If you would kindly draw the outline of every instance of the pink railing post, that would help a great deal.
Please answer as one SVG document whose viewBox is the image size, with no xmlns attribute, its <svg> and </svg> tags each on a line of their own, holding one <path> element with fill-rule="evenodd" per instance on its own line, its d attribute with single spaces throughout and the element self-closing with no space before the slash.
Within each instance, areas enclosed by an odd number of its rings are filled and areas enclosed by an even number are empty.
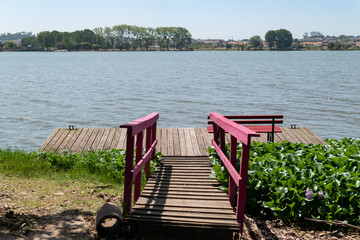
<svg viewBox="0 0 360 240">
<path fill-rule="evenodd" d="M 238 192 L 238 198 L 237 203 L 236 216 L 238 220 L 241 224 L 240 225 L 240 231 L 242 234 L 243 228 L 243 224 L 245 211 L 246 195 L 246 191 L 248 175 L 249 154 L 250 152 L 250 142 L 247 146 L 247 144 L 243 144 L 242 149 L 241 159 L 240 168 L 240 175 L 242 179 L 240 182 L 240 184 Z"/>
<path fill-rule="evenodd" d="M 214 112 L 209 114 L 209 118 L 213 121 L 214 131 L 214 139 L 212 140 L 212 144 L 220 159 L 223 166 L 225 166 L 229 173 L 229 190 L 228 194 L 230 203 L 233 207 L 235 206 L 236 192 L 236 185 L 239 189 L 238 192 L 236 208 L 236 217 L 240 227 L 240 232 L 242 235 L 246 198 L 246 189 L 248 174 L 248 168 L 251 137 L 259 137 L 260 134 L 232 121 L 217 113 Z M 237 139 L 242 143 L 242 152 L 240 168 L 240 172 L 236 172 Z M 225 142 L 225 131 L 229 133 L 231 137 L 230 146 L 230 161 L 226 155 Z"/>
<path fill-rule="evenodd" d="M 152 126 L 152 131 L 151 129 L 152 135 L 151 142 L 154 142 L 156 140 L 156 136 L 157 122 L 155 122 Z M 156 158 L 155 157 L 155 150 L 152 155 L 152 159 Z"/>
<path fill-rule="evenodd" d="M 124 190 L 124 202 L 125 210 L 130 213 L 132 201 L 132 190 L 133 172 L 133 168 L 134 148 L 134 138 L 132 134 L 132 130 L 130 127 L 127 131 L 126 155 L 125 171 Z"/>
<path fill-rule="evenodd" d="M 217 144 L 219 144 L 219 136 L 218 127 L 216 123 L 213 123 L 213 131 L 214 139 Z"/>
<path fill-rule="evenodd" d="M 228 194 L 230 202 L 233 208 L 235 209 L 236 201 L 236 184 L 232 178 L 230 177 L 229 176 L 229 181 Z M 236 169 L 236 165 L 237 149 L 237 139 L 233 136 L 231 136 L 230 149 L 230 161 L 232 166 Z"/>
<path fill-rule="evenodd" d="M 145 165 L 145 171 L 148 177 L 150 173 L 150 159 L 153 159 L 155 155 L 155 148 L 157 144 L 156 135 L 156 123 L 159 117 L 159 113 L 153 113 L 143 118 L 138 119 L 120 126 L 122 128 L 127 128 L 126 158 L 125 169 L 124 192 L 124 208 L 127 213 L 131 212 L 132 202 L 132 184 L 135 177 L 134 198 L 134 202 L 139 198 L 141 191 L 141 179 L 142 169 Z M 144 135 L 143 131 L 146 129 L 147 130 L 146 141 L 146 152 L 143 156 L 143 139 Z M 136 137 L 136 164 L 134 168 L 134 145 L 135 135 Z"/>
</svg>

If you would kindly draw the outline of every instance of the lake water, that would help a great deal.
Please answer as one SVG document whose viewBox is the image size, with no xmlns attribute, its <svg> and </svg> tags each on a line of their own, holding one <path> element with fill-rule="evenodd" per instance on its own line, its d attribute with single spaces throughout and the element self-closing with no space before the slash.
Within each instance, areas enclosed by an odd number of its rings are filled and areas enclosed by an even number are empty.
<svg viewBox="0 0 360 240">
<path fill-rule="evenodd" d="M 336 52 L 325 51 L 283 52 L 233 52 L 53 52 L 49 53 L 39 52 L 0 52 L 0 147 L 20 148 L 27 151 L 36 150 L 46 139 L 55 128 L 74 124 L 78 127 L 115 127 L 153 112 L 160 112 L 159 127 L 205 127 L 207 123 L 207 115 L 213 111 L 223 114 L 284 114 L 284 127 L 294 123 L 309 127 L 323 138 L 360 137 L 360 51 Z"/>
</svg>

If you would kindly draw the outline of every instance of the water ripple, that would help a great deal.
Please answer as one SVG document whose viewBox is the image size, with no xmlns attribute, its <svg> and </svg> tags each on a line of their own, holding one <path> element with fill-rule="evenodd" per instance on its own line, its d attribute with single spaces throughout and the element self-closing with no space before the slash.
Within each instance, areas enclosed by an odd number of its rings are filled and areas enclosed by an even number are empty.
<svg viewBox="0 0 360 240">
<path fill-rule="evenodd" d="M 75 124 L 79 127 L 117 127 L 121 124 L 143 116 L 151 112 L 160 112 L 159 127 L 205 127 L 209 112 L 218 112 L 222 114 L 284 114 L 284 126 L 293 123 L 310 127 L 323 138 L 360 137 L 360 86 L 357 79 L 360 74 L 359 62 L 360 51 L 346 52 L 206 52 L 160 53 L 156 52 L 132 53 L 98 53 L 94 52 L 80 53 L 0 53 L 0 94 L 2 98 L 0 105 L 0 147 L 8 146 L 21 148 L 27 150 L 36 150 L 56 127 L 65 127 L 69 124 Z"/>
</svg>

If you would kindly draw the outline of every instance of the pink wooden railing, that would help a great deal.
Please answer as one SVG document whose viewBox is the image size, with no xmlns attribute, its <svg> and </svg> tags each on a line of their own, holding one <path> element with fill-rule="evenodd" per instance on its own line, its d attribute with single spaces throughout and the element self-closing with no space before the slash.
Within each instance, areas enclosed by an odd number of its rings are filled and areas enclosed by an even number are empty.
<svg viewBox="0 0 360 240">
<path fill-rule="evenodd" d="M 135 179 L 134 194 L 134 202 L 139 198 L 141 190 L 141 181 L 142 169 L 145 164 L 145 172 L 148 178 L 150 174 L 150 159 L 154 157 L 156 144 L 157 144 L 156 133 L 156 129 L 157 121 L 159 118 L 159 113 L 152 113 L 147 116 L 143 118 L 135 120 L 120 126 L 122 128 L 127 128 L 126 156 L 125 172 L 124 193 L 124 204 L 125 210 L 128 214 L 130 212 L 132 205 L 132 197 L 133 179 Z M 146 130 L 146 152 L 143 156 L 143 137 L 145 128 Z M 136 165 L 134 168 L 134 151 L 135 135 L 136 137 Z"/>
<path fill-rule="evenodd" d="M 245 127 L 234 122 L 215 112 L 211 112 L 209 116 L 213 122 L 214 136 L 212 143 L 221 160 L 221 163 L 225 166 L 229 173 L 229 179 L 228 196 L 231 204 L 236 210 L 236 216 L 237 220 L 240 225 L 240 233 L 243 233 L 243 226 L 245 209 L 247 180 L 248 176 L 248 168 L 251 138 L 252 137 L 259 137 L 259 134 Z M 242 149 L 240 169 L 240 174 L 236 170 L 237 141 L 239 140 L 242 144 Z M 231 135 L 230 148 L 230 161 L 225 154 L 225 131 Z M 237 203 L 236 201 L 236 187 L 238 187 Z"/>
</svg>

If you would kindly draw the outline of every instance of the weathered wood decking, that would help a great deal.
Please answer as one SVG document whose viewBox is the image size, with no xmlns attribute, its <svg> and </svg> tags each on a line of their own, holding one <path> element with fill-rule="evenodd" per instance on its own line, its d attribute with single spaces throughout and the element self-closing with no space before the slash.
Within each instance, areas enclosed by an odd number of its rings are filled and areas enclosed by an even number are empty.
<svg viewBox="0 0 360 240">
<path fill-rule="evenodd" d="M 126 146 L 126 129 L 114 128 L 81 128 L 73 130 L 62 128 L 56 128 L 47 139 L 40 147 L 38 151 L 60 152 L 65 150 L 71 153 L 78 153 L 85 152 L 89 150 L 100 150 L 118 148 L 124 149 Z M 165 156 L 207 156 L 206 147 L 211 145 L 212 134 L 208 133 L 206 128 L 157 128 L 157 138 L 159 142 L 156 149 Z M 300 142 L 316 144 L 324 144 L 324 141 L 310 129 L 306 127 L 301 127 L 294 129 L 286 127 L 282 127 L 283 132 L 275 134 L 275 141 L 279 141 Z M 253 141 L 266 142 L 267 137 L 265 132 L 258 138 L 253 138 Z M 226 142 L 230 141 L 229 136 L 226 136 Z"/>
<path fill-rule="evenodd" d="M 207 157 L 167 157 L 161 161 L 160 170 L 150 178 L 140 197 L 130 213 L 126 218 L 133 231 L 135 237 L 142 237 L 146 236 L 146 239 L 232 239 L 233 232 L 239 232 L 239 225 L 229 201 L 226 193 L 219 190 L 219 183 L 214 179 L 208 179 L 211 172 L 211 166 Z M 164 236 L 163 230 L 167 232 Z"/>
<path fill-rule="evenodd" d="M 208 133 L 206 128 L 159 128 L 157 132 L 158 146 L 155 148 L 163 154 L 164 158 L 161 162 L 159 171 L 152 175 L 132 210 L 126 218 L 135 237 L 145 237 L 145 239 L 233 239 L 233 233 L 239 232 L 239 225 L 226 194 L 218 189 L 219 183 L 213 179 L 208 179 L 211 172 L 211 167 L 207 157 L 206 147 L 211 145 L 212 134 Z M 120 149 L 126 149 L 126 129 L 116 128 L 84 128 L 72 130 L 59 128 L 54 130 L 38 151 L 60 152 L 65 150 L 71 153 L 81 153 L 89 150 Z M 275 141 L 281 141 L 300 142 L 316 144 L 324 144 L 323 140 L 307 127 L 302 127 L 294 129 L 282 127 L 282 133 L 275 133 Z M 258 138 L 253 138 L 253 141 L 265 142 L 267 137 L 265 133 Z M 226 142 L 230 141 L 229 136 L 226 136 Z"/>
</svg>

